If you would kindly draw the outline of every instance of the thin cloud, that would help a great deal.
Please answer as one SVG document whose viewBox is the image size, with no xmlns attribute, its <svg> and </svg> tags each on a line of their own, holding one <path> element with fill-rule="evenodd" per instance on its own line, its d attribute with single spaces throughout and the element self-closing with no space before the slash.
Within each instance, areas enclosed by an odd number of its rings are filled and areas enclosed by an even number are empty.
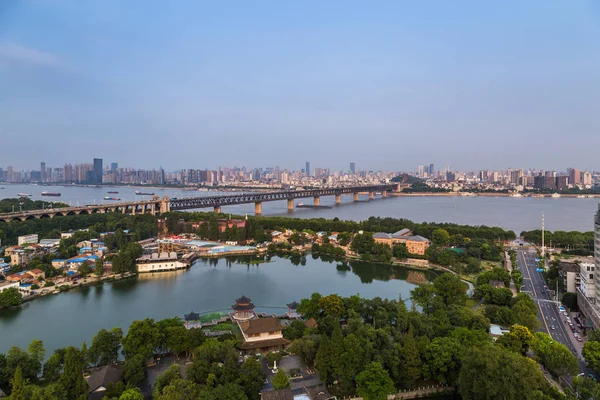
<svg viewBox="0 0 600 400">
<path fill-rule="evenodd" d="M 53 54 L 35 49 L 26 47 L 15 43 L 7 42 L 0 42 L 0 65 L 9 66 L 20 66 L 43 67 L 66 69 L 72 69 L 57 56 Z"/>
</svg>

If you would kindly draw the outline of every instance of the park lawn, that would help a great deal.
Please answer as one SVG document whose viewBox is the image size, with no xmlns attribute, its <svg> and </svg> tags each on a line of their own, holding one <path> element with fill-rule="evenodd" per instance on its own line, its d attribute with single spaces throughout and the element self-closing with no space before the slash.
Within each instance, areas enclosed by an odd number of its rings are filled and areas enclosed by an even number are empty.
<svg viewBox="0 0 600 400">
<path fill-rule="evenodd" d="M 502 262 L 498 262 L 492 261 L 482 260 L 481 263 L 481 265 L 484 270 L 490 270 L 496 268 L 503 268 L 503 264 Z"/>
</svg>

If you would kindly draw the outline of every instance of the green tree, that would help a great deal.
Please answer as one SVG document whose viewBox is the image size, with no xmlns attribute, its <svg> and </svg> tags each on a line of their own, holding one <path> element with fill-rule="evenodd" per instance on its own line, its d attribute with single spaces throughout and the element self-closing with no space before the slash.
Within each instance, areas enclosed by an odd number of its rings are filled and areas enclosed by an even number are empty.
<svg viewBox="0 0 600 400">
<path fill-rule="evenodd" d="M 388 372 L 384 369 L 380 363 L 376 362 L 370 362 L 362 372 L 358 374 L 356 378 L 357 386 L 357 393 L 366 400 L 386 400 L 388 395 L 395 391 L 394 383 L 389 376 Z"/>
<path fill-rule="evenodd" d="M 167 386 L 176 379 L 181 379 L 180 366 L 177 364 L 172 364 L 166 371 L 159 375 L 155 382 L 153 389 L 153 398 L 158 398 L 162 392 L 162 389 Z"/>
<path fill-rule="evenodd" d="M 21 294 L 17 288 L 11 287 L 0 292 L 0 309 L 3 308 L 12 307 L 20 305 L 22 301 L 22 297 Z"/>
<path fill-rule="evenodd" d="M 47 360 L 43 367 L 43 375 L 44 381 L 49 382 L 53 382 L 58 380 L 60 376 L 61 371 L 63 367 L 65 349 L 57 349 Z"/>
<path fill-rule="evenodd" d="M 189 380 L 178 379 L 174 379 L 170 384 L 166 386 L 162 389 L 162 393 L 155 399 L 159 400 L 196 400 L 199 398 L 200 388 L 197 384 Z"/>
<path fill-rule="evenodd" d="M 584 344 L 582 354 L 586 362 L 587 366 L 593 370 L 595 374 L 600 374 L 600 342 L 594 341 L 588 341 Z"/>
<path fill-rule="evenodd" d="M 564 293 L 561 299 L 562 304 L 564 305 L 571 310 L 575 311 L 579 310 L 577 302 L 577 294 L 572 292 L 567 292 L 565 293 Z"/>
<path fill-rule="evenodd" d="M 307 337 L 294 340 L 290 346 L 289 351 L 297 355 L 305 366 L 308 368 L 314 368 L 315 358 L 318 350 L 316 344 L 312 339 Z"/>
<path fill-rule="evenodd" d="M 103 262 L 102 258 L 98 258 L 95 262 L 95 270 L 94 272 L 96 276 L 102 276 L 104 273 L 104 260 Z"/>
<path fill-rule="evenodd" d="M 274 388 L 278 390 L 279 389 L 284 389 L 289 387 L 290 385 L 289 378 L 283 369 L 278 369 L 278 370 L 272 379 L 272 383 Z"/>
<path fill-rule="evenodd" d="M 298 320 L 293 320 L 292 323 L 284 328 L 283 333 L 284 337 L 289 340 L 293 340 L 301 338 L 304 334 L 306 327 L 302 321 Z"/>
<path fill-rule="evenodd" d="M 466 349 L 462 357 L 462 366 L 460 370 L 458 381 L 458 390 L 464 400 L 525 399 L 532 398 L 535 391 L 543 387 L 544 379 L 535 362 L 520 355 L 493 344 L 488 344 Z"/>
<path fill-rule="evenodd" d="M 265 375 L 262 369 L 261 363 L 257 360 L 250 358 L 243 363 L 240 373 L 240 383 L 243 388 L 246 395 L 250 400 L 259 400 L 261 391 L 265 377 Z"/>
<path fill-rule="evenodd" d="M 155 325 L 154 320 L 149 318 L 139 321 L 133 321 L 126 336 L 122 340 L 122 351 L 126 358 L 133 355 L 140 354 L 145 361 L 153 355 L 153 349 L 158 345 L 160 338 L 160 333 L 158 329 Z"/>
<path fill-rule="evenodd" d="M 407 247 L 405 243 L 400 243 L 398 244 L 393 246 L 392 252 L 394 257 L 403 260 L 407 259 L 410 255 L 410 254 Z"/>
<path fill-rule="evenodd" d="M 409 330 L 404 339 L 401 352 L 401 361 L 402 369 L 400 372 L 400 381 L 404 387 L 413 387 L 415 383 L 422 375 L 422 361 L 418 344 L 413 335 L 412 329 Z"/>
<path fill-rule="evenodd" d="M 343 314 L 344 310 L 343 304 L 342 300 L 340 296 L 336 294 L 332 294 L 324 297 L 319 300 L 319 307 L 324 310 L 324 313 L 329 316 L 339 317 Z"/>
<path fill-rule="evenodd" d="M 536 332 L 532 345 L 532 348 L 538 361 L 543 365 L 554 375 L 558 377 L 566 375 L 573 375 L 579 370 L 577 359 L 568 349 L 567 347 L 557 341 L 553 341 L 549 335 L 540 332 Z"/>
<path fill-rule="evenodd" d="M 447 306 L 455 304 L 458 305 L 464 305 L 468 297 L 466 293 L 467 285 L 461 281 L 459 277 L 450 273 L 446 273 L 437 277 L 433 282 L 434 289 L 436 294 L 442 297 L 443 301 Z"/>
<path fill-rule="evenodd" d="M 87 400 L 87 394 L 88 386 L 83 376 L 84 362 L 81 352 L 77 349 L 73 347 L 69 347 L 65 349 L 64 364 L 64 370 L 59 379 L 59 383 L 62 387 L 67 395 L 67 398 L 75 400 Z"/>
<path fill-rule="evenodd" d="M 89 352 L 89 359 L 92 364 L 97 365 L 104 365 L 116 363 L 118 359 L 121 346 L 121 341 L 123 337 L 122 329 L 116 327 L 108 331 L 101 329 L 94 337 Z"/>
<path fill-rule="evenodd" d="M 462 348 L 456 339 L 445 337 L 440 337 L 434 339 L 426 348 L 423 355 L 423 374 L 428 379 L 434 379 L 443 384 L 452 384 L 456 381 L 460 364 L 460 355 Z"/>
<path fill-rule="evenodd" d="M 83 262 L 77 269 L 79 274 L 83 277 L 85 277 L 91 273 L 91 268 L 88 262 Z"/>
<path fill-rule="evenodd" d="M 231 400 L 248 400 L 248 398 L 240 387 L 234 383 L 226 383 L 228 384 L 221 385 L 214 388 L 208 388 L 200 391 L 200 396 L 197 398 L 200 400 L 220 400 L 224 399 Z"/>
<path fill-rule="evenodd" d="M 124 391 L 119 398 L 119 400 L 144 400 L 144 397 L 139 388 L 131 388 Z"/>
<path fill-rule="evenodd" d="M 321 341 L 318 347 L 315 359 L 315 365 L 318 373 L 321 380 L 327 383 L 333 382 L 334 378 L 334 369 L 335 367 L 332 361 L 333 357 L 330 340 L 326 335 L 322 335 Z"/>
<path fill-rule="evenodd" d="M 448 232 L 441 228 L 439 228 L 434 230 L 431 234 L 431 238 L 432 242 L 433 243 L 440 246 L 446 246 L 448 245 L 450 240 L 450 236 Z"/>
<path fill-rule="evenodd" d="M 530 346 L 534 340 L 534 336 L 531 332 L 527 327 L 515 324 L 511 326 L 509 332 L 506 333 L 499 338 L 498 338 L 497 342 L 507 348 L 516 352 L 520 354 L 525 355 L 529 349 Z"/>
<path fill-rule="evenodd" d="M 9 398 L 11 400 L 27 400 L 26 394 L 25 381 L 23 377 L 21 368 L 17 367 L 13 378 L 11 384 L 12 389 L 11 394 Z"/>
<path fill-rule="evenodd" d="M 145 367 L 147 358 L 146 358 L 141 354 L 135 354 L 135 355 L 127 357 L 124 363 L 122 368 L 123 372 L 123 377 L 129 386 L 136 386 L 144 379 L 145 375 Z"/>
</svg>

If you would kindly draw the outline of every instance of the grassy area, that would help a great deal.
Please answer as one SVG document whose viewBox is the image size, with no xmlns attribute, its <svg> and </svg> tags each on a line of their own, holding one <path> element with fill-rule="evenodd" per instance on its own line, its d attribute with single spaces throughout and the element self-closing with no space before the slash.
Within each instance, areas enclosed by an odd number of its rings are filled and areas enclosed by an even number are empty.
<svg viewBox="0 0 600 400">
<path fill-rule="evenodd" d="M 483 260 L 481 261 L 481 265 L 484 270 L 490 270 L 494 268 L 502 268 L 503 266 L 502 262 L 487 261 Z"/>
<path fill-rule="evenodd" d="M 200 322 L 203 323 L 207 323 L 218 319 L 227 314 L 223 313 L 215 312 L 216 313 L 212 313 L 200 316 Z"/>
</svg>

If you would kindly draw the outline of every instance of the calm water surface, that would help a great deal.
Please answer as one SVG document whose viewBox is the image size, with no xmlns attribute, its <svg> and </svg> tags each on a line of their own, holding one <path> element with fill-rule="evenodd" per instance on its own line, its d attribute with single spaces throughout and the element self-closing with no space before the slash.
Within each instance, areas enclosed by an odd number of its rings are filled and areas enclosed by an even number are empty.
<svg viewBox="0 0 600 400">
<path fill-rule="evenodd" d="M 460 224 L 498 226 L 513 230 L 518 234 L 524 230 L 539 229 L 541 225 L 541 214 L 545 215 L 546 228 L 550 230 L 570 230 L 589 231 L 593 230 L 593 216 L 598 209 L 599 199 L 589 198 L 550 198 L 470 197 L 391 197 L 369 201 L 363 195 L 361 202 L 354 203 L 351 195 L 342 196 L 342 205 L 335 206 L 333 196 L 325 196 L 321 198 L 321 205 L 332 205 L 333 209 L 297 209 L 289 214 L 286 201 L 263 202 L 263 215 L 286 215 L 302 218 L 310 218 L 321 217 L 360 221 L 372 216 L 405 218 L 418 222 L 452 222 Z M 74 205 L 107 202 L 101 199 L 106 196 L 117 196 L 124 200 L 130 201 L 148 197 L 135 195 L 135 190 L 180 198 L 218 195 L 227 193 L 211 192 L 200 192 L 196 190 L 134 188 L 132 187 L 101 188 L 62 186 L 8 185 L 4 184 L 4 189 L 0 190 L 0 198 L 15 197 L 18 192 L 33 194 L 33 200 L 62 201 Z M 254 214 L 254 204 L 239 205 L 222 207 L 223 213 L 242 214 Z M 43 191 L 62 192 L 62 197 L 44 197 L 39 194 Z M 107 194 L 108 190 L 116 190 L 120 193 L 116 195 Z M 312 199 L 303 199 L 306 204 Z"/>
<path fill-rule="evenodd" d="M 79 289 L 26 302 L 21 308 L 0 311 L 0 353 L 4 353 L 14 344 L 25 348 L 33 338 L 43 340 L 47 351 L 70 345 L 79 345 L 85 340 L 89 345 L 93 336 L 99 329 L 119 326 L 125 330 L 133 320 L 147 318 L 162 319 L 182 315 L 191 311 L 202 312 L 219 309 L 229 310 L 235 299 L 243 294 L 251 298 L 259 310 L 281 313 L 286 310 L 271 307 L 285 307 L 286 303 L 310 296 L 314 291 L 324 295 L 334 293 L 346 296 L 357 294 L 368 298 L 379 297 L 391 299 L 408 298 L 415 284 L 408 281 L 421 282 L 426 279 L 432 280 L 435 274 L 382 265 L 363 263 L 352 263 L 350 271 L 339 271 L 336 262 L 330 263 L 308 256 L 304 265 L 294 265 L 290 260 L 276 257 L 269 263 L 251 265 L 229 262 L 224 259 L 200 260 L 186 271 L 141 276 L 124 281 Z"/>
</svg>

